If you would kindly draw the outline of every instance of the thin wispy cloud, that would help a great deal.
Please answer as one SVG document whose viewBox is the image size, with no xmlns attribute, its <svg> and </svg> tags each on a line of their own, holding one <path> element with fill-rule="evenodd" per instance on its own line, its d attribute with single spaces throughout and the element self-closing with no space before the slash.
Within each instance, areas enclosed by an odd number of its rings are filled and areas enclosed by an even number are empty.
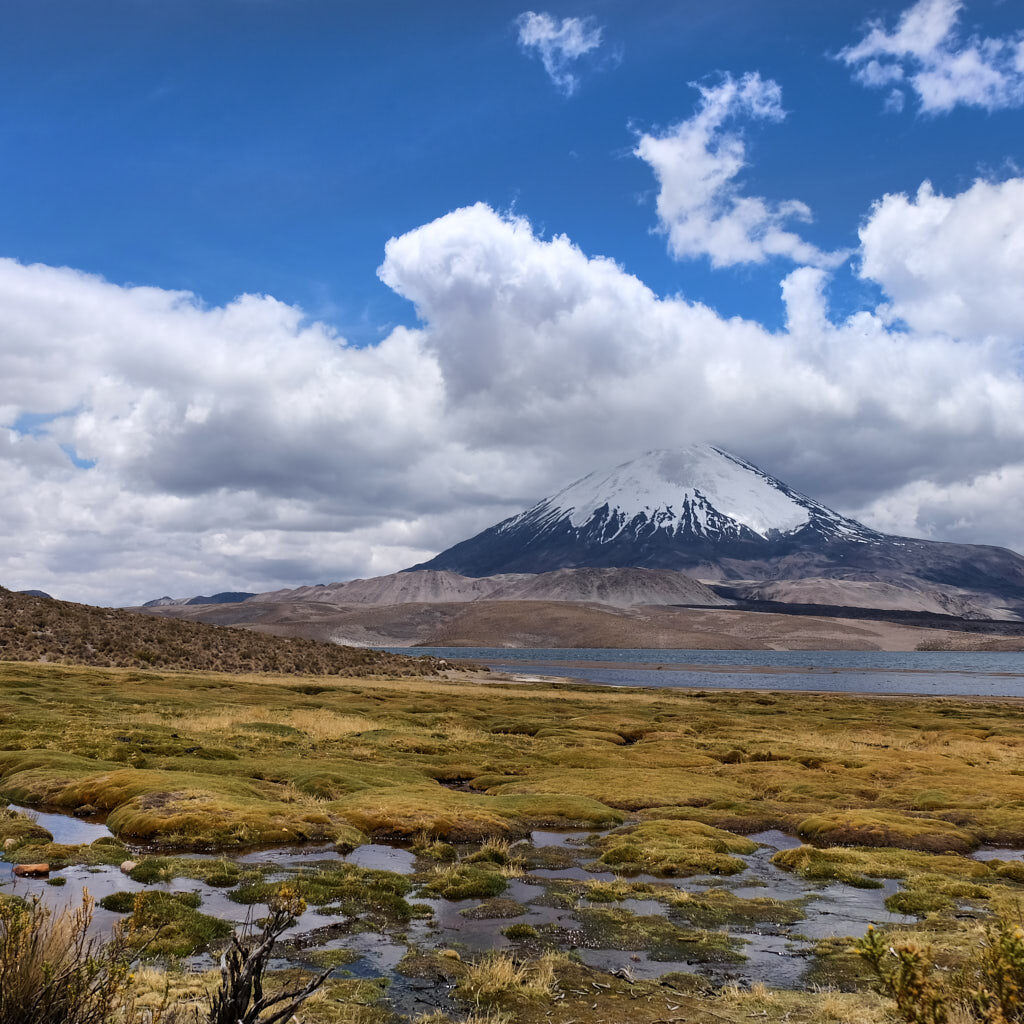
<svg viewBox="0 0 1024 1024">
<path fill-rule="evenodd" d="M 902 13 L 891 32 L 881 21 L 873 21 L 861 41 L 840 51 L 838 58 L 853 69 L 856 80 L 868 87 L 889 89 L 885 109 L 897 112 L 904 108 L 907 89 L 916 94 L 921 112 L 931 114 L 945 113 L 960 105 L 992 110 L 1024 106 L 1024 30 L 1005 37 L 962 36 L 959 24 L 964 5 L 962 0 L 920 0 Z"/>
<path fill-rule="evenodd" d="M 602 41 L 602 29 L 590 18 L 567 17 L 559 21 L 548 13 L 528 11 L 521 14 L 516 20 L 519 44 L 525 53 L 537 53 L 550 79 L 564 95 L 571 96 L 577 89 L 580 80 L 573 69 L 575 62 L 581 57 L 598 49 Z"/>
<path fill-rule="evenodd" d="M 774 201 L 745 194 L 737 178 L 747 165 L 746 146 L 740 132 L 727 126 L 741 119 L 777 122 L 785 118 L 780 85 L 754 72 L 737 79 L 727 74 L 717 85 L 697 85 L 701 95 L 696 114 L 659 134 L 640 134 L 634 153 L 652 167 L 660 187 L 656 202 L 660 229 L 667 237 L 670 252 L 677 260 L 707 256 L 715 268 L 762 261 L 779 256 L 815 266 L 833 266 L 842 260 L 844 254 L 824 252 L 800 237 L 788 225 L 812 221 L 811 209 L 799 200 Z"/>
</svg>

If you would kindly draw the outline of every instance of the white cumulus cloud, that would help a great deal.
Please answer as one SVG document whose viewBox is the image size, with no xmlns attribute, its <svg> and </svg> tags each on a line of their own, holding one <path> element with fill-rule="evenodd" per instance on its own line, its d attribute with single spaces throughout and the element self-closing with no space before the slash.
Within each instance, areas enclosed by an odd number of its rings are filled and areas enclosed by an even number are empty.
<svg viewBox="0 0 1024 1024">
<path fill-rule="evenodd" d="M 187 293 L 119 286 L 71 269 L 0 263 L 0 508 L 0 582 L 84 600 L 130 602 L 223 589 L 258 590 L 392 571 L 422 560 L 586 472 L 653 447 L 712 439 L 845 512 L 862 510 L 874 524 L 1024 548 L 1018 484 L 1024 437 L 1024 327 L 992 334 L 971 326 L 969 309 L 955 335 L 906 319 L 910 328 L 894 327 L 891 309 L 836 320 L 824 300 L 828 271 L 807 266 L 794 269 L 782 283 L 788 326 L 778 332 L 677 296 L 661 297 L 611 259 L 586 254 L 566 236 L 541 237 L 527 220 L 479 204 L 452 212 L 388 241 L 379 277 L 414 305 L 422 325 L 397 328 L 377 344 L 359 349 L 294 307 L 260 295 L 209 308 Z M 920 249 L 953 244 L 952 236 L 924 234 Z M 923 276 L 920 288 L 945 289 L 945 278 Z M 22 430 L 28 414 L 49 414 L 54 418 Z M 78 469 L 66 452 L 95 463 Z M 949 202 L 971 202 L 971 190 Z M 907 263 L 929 255 L 907 251 Z"/>
<path fill-rule="evenodd" d="M 602 38 L 602 29 L 589 18 L 567 17 L 559 21 L 549 13 L 528 11 L 521 14 L 516 20 L 519 44 L 525 52 L 534 51 L 538 54 L 551 81 L 567 96 L 572 95 L 578 86 L 578 78 L 572 69 L 578 59 L 600 47 Z"/>
<path fill-rule="evenodd" d="M 1024 106 L 1024 32 L 993 38 L 974 35 L 964 38 L 958 30 L 963 0 L 920 0 L 902 13 L 891 32 L 881 21 L 872 22 L 862 40 L 841 50 L 838 57 L 854 70 L 855 78 L 867 87 L 890 88 L 886 108 L 895 111 L 903 110 L 904 88 L 910 88 L 916 95 L 923 113 L 945 113 L 960 105 L 991 110 Z"/>
<path fill-rule="evenodd" d="M 998 183 L 979 180 L 958 196 L 937 195 L 930 183 L 924 182 L 915 195 L 889 194 L 876 204 L 861 229 L 861 275 L 878 283 L 890 299 L 885 311 L 892 317 L 904 321 L 916 331 L 941 332 L 960 338 L 1006 337 L 1019 339 L 1024 329 L 1024 178 L 1014 178 Z"/>
<path fill-rule="evenodd" d="M 842 260 L 843 254 L 823 252 L 789 228 L 792 223 L 810 223 L 813 214 L 807 205 L 797 200 L 775 201 L 745 194 L 737 179 L 747 165 L 746 145 L 740 132 L 727 126 L 741 119 L 778 121 L 784 118 L 780 85 L 753 72 L 736 79 L 728 74 L 715 85 L 697 85 L 701 96 L 695 115 L 660 134 L 642 133 L 633 152 L 651 167 L 660 185 L 656 204 L 660 230 L 666 234 L 670 252 L 677 259 L 707 256 L 714 267 L 763 262 L 773 256 L 818 266 L 833 266 Z"/>
</svg>

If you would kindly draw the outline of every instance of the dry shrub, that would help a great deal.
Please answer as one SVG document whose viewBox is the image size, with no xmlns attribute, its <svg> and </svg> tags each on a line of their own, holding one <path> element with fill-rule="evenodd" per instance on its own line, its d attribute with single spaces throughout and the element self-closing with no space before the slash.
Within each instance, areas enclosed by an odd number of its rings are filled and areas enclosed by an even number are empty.
<svg viewBox="0 0 1024 1024">
<path fill-rule="evenodd" d="M 1024 1021 L 1024 928 L 1003 914 L 983 929 L 978 943 L 971 949 L 969 957 L 959 969 L 951 974 L 938 970 L 929 951 L 912 942 L 890 942 L 872 927 L 857 945 L 857 951 L 873 970 L 884 994 L 894 1000 L 898 1014 L 909 1024 L 953 1024 L 960 1021 L 984 1024 L 1019 1024 Z"/>
<path fill-rule="evenodd" d="M 269 913 L 259 934 L 233 938 L 231 947 L 220 957 L 221 982 L 210 998 L 207 1016 L 208 1024 L 283 1024 L 292 1020 L 296 1011 L 321 989 L 332 971 L 330 967 L 307 981 L 274 993 L 264 992 L 265 977 L 276 942 L 306 909 L 306 903 L 292 887 L 285 885 L 269 903 Z"/>
<path fill-rule="evenodd" d="M 116 1012 L 125 1008 L 131 961 L 125 934 L 119 930 L 108 943 L 88 937 L 93 915 L 93 902 L 86 892 L 80 907 L 55 915 L 37 899 L 30 902 L 0 898 L 0 1024 L 105 1024 Z"/>
<path fill-rule="evenodd" d="M 755 983 L 748 989 L 741 989 L 736 982 L 732 982 L 723 987 L 721 994 L 722 998 L 735 1005 L 748 1009 L 758 1009 L 777 1008 L 781 1003 L 779 995 L 770 989 L 762 982 Z"/>
<path fill-rule="evenodd" d="M 815 992 L 815 1002 L 813 1008 L 813 1024 L 888 1024 L 893 1020 L 880 998 L 876 1000 L 863 993 L 842 993 L 832 990 L 820 990 Z M 958 1019 L 949 1024 L 961 1024 Z"/>
</svg>

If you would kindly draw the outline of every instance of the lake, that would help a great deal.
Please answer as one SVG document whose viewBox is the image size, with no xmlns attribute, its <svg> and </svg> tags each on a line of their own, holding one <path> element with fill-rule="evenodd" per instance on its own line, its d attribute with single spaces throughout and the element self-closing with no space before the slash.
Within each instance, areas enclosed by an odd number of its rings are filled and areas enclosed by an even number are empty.
<svg viewBox="0 0 1024 1024">
<path fill-rule="evenodd" d="M 555 677 L 613 686 L 644 686 L 713 689 L 805 690 L 935 696 L 1024 697 L 1024 652 L 924 652 L 778 651 L 663 649 L 540 649 L 416 647 L 388 649 L 396 653 L 468 660 L 520 677 Z"/>
</svg>

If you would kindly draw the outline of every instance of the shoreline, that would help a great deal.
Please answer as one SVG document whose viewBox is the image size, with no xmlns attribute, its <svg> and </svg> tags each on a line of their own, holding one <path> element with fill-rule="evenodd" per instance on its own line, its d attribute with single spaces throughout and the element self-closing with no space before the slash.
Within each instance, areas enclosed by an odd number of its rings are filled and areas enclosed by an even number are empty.
<svg viewBox="0 0 1024 1024">
<path fill-rule="evenodd" d="M 688 685 L 649 685 L 627 682 L 605 682 L 572 677 L 536 674 L 522 674 L 492 670 L 489 676 L 466 674 L 462 677 L 473 684 L 507 686 L 548 686 L 560 692 L 571 690 L 592 693 L 595 688 L 618 692 L 627 691 L 632 695 L 677 694 L 682 695 L 730 693 L 739 695 L 808 696 L 881 700 L 924 701 L 959 701 L 971 703 L 1003 703 L 1024 704 L 1024 691 L 1019 695 L 1009 695 L 966 693 L 921 693 L 910 691 L 889 692 L 846 689 L 816 689 L 800 687 L 772 688 L 698 684 Z"/>
<path fill-rule="evenodd" d="M 818 674 L 824 672 L 831 674 L 845 674 L 862 673 L 873 669 L 853 666 L 830 666 L 826 668 L 798 665 L 752 665 L 713 663 L 651 663 L 585 660 L 575 661 L 564 659 L 524 661 L 522 665 L 532 667 L 576 667 L 582 669 L 599 669 L 641 671 L 663 671 L 780 675 Z M 958 669 L 887 668 L 877 670 L 889 673 L 929 675 L 933 674 L 979 676 L 990 678 L 1019 678 L 1024 680 L 1024 672 L 987 672 Z M 931 653 L 949 653 L 945 652 L 926 652 Z"/>
</svg>

